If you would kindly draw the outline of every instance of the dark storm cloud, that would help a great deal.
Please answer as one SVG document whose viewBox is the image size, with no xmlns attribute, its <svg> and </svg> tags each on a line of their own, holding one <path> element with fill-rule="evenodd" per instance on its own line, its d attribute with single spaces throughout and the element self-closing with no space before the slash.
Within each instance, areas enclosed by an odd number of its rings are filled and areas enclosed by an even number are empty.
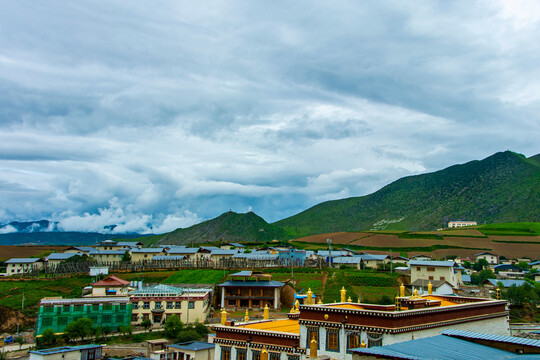
<svg viewBox="0 0 540 360">
<path fill-rule="evenodd" d="M 272 222 L 325 200 L 367 194 L 402 176 L 429 171 L 510 149 L 532 155 L 539 152 L 540 69 L 539 10 L 535 3 L 521 2 L 320 2 L 306 1 L 274 3 L 232 2 L 133 2 L 98 1 L 90 3 L 55 1 L 40 3 L 19 0 L 0 3 L 0 190 L 6 199 L 0 208 L 0 222 L 46 218 L 60 221 L 64 229 L 97 231 L 112 223 L 122 224 L 115 231 L 165 231 L 213 217 L 227 210 L 254 211 Z"/>
</svg>

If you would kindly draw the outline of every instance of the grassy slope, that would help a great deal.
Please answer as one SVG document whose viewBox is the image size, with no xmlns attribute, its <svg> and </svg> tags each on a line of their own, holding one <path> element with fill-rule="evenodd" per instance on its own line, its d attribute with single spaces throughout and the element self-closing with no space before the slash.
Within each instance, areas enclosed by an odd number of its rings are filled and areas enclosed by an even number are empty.
<svg viewBox="0 0 540 360">
<path fill-rule="evenodd" d="M 192 243 L 196 244 L 212 242 L 216 243 L 235 242 L 241 241 L 246 242 L 266 242 L 275 239 L 281 239 L 285 237 L 285 233 L 283 229 L 267 223 L 266 221 L 252 212 L 244 214 L 240 214 L 229 211 L 216 218 L 190 227 L 185 229 L 178 229 L 165 235 L 157 242 L 163 244 L 184 244 L 188 245 Z"/>
<path fill-rule="evenodd" d="M 540 166 L 536 158 L 526 159 L 523 155 L 508 152 L 498 153 L 481 161 L 474 161 L 461 165 L 457 165 L 432 173 L 402 178 L 370 195 L 322 203 L 294 216 L 274 223 L 299 236 L 342 231 L 358 231 L 368 229 L 383 229 L 431 230 L 441 227 L 448 221 L 459 219 L 475 220 L 480 223 L 520 221 L 537 221 L 540 217 Z"/>
</svg>

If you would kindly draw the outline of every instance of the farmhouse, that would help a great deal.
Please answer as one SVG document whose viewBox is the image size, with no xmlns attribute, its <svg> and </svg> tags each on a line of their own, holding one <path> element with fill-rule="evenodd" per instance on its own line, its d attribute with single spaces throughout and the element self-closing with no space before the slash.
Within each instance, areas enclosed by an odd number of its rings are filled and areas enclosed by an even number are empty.
<svg viewBox="0 0 540 360">
<path fill-rule="evenodd" d="M 202 322 L 206 321 L 210 311 L 212 289 L 200 288 L 182 288 L 161 284 L 132 291 L 130 294 L 130 300 L 132 304 L 132 323 L 139 324 L 145 319 L 149 319 L 153 324 L 160 324 L 165 322 L 167 318 L 173 315 L 179 316 L 180 320 L 185 323 Z"/>
<path fill-rule="evenodd" d="M 117 277 L 113 275 L 108 275 L 105 279 L 95 282 L 91 284 L 92 290 L 91 296 L 97 297 L 110 296 L 127 296 L 129 289 L 129 281 L 124 280 Z"/>
<path fill-rule="evenodd" d="M 29 359 L 32 360 L 99 360 L 102 356 L 102 347 L 105 345 L 88 344 L 90 345 L 69 346 L 29 351 Z"/>
<path fill-rule="evenodd" d="M 57 265 L 75 256 L 85 256 L 87 255 L 82 252 L 78 252 L 80 253 L 52 253 L 46 258 L 47 262 L 47 265 Z"/>
<path fill-rule="evenodd" d="M 6 267 L 6 274 L 11 275 L 21 274 L 41 269 L 44 265 L 44 261 L 39 258 L 13 258 L 5 261 Z"/>
<path fill-rule="evenodd" d="M 459 266 L 453 261 L 419 261 L 411 260 L 409 263 L 411 271 L 411 282 L 414 282 L 419 279 L 432 281 L 434 280 L 447 281 L 452 287 L 457 288 L 462 283 L 460 270 L 458 270 Z"/>
<path fill-rule="evenodd" d="M 99 250 L 95 249 L 92 251 L 90 251 L 90 257 L 96 260 L 96 261 L 110 263 L 116 263 L 121 261 L 125 254 L 128 250 L 127 249 L 115 250 Z"/>
<path fill-rule="evenodd" d="M 448 228 L 456 228 L 469 226 L 473 226 L 478 225 L 476 221 L 449 221 L 448 224 Z"/>
<path fill-rule="evenodd" d="M 490 265 L 497 265 L 499 261 L 498 260 L 498 256 L 492 253 L 488 252 L 481 252 L 483 253 L 475 254 L 475 261 L 477 262 L 482 259 L 486 260 Z"/>
<path fill-rule="evenodd" d="M 215 360 L 238 359 L 259 359 L 261 352 L 268 352 L 269 359 L 283 360 L 294 359 L 305 359 L 309 357 L 334 358 L 352 360 L 352 349 L 363 347 L 370 348 L 404 342 L 414 338 L 419 339 L 437 335 L 444 329 L 473 330 L 500 335 L 509 335 L 507 319 L 506 301 L 464 297 L 436 295 L 414 295 L 410 297 L 399 296 L 395 305 L 380 305 L 343 302 L 330 304 L 300 305 L 299 310 L 288 314 L 289 319 L 250 321 L 239 323 L 228 322 L 222 318 L 222 325 L 215 326 L 216 337 Z M 346 296 L 342 291 L 342 300 Z"/>
<path fill-rule="evenodd" d="M 164 255 L 164 250 L 161 248 L 132 248 L 128 251 L 130 251 L 131 258 L 131 262 L 137 262 L 148 261 L 152 260 L 154 256 L 160 255 Z"/>
</svg>

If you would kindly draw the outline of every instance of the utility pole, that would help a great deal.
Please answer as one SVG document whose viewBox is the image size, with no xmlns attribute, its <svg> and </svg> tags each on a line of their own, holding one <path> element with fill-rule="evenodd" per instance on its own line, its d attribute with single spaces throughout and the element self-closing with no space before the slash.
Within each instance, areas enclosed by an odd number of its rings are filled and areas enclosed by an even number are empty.
<svg viewBox="0 0 540 360">
<path fill-rule="evenodd" d="M 291 267 L 291 277 L 293 281 L 294 279 L 294 269 L 293 271 L 294 267 L 293 262 L 292 249 L 289 248 L 290 255 Z"/>
<path fill-rule="evenodd" d="M 24 292 L 23 290 L 22 301 L 22 310 L 24 310 L 24 303 L 25 297 Z"/>
<path fill-rule="evenodd" d="M 392 250 L 390 250 L 390 265 L 391 275 L 393 272 L 393 261 Z"/>
</svg>

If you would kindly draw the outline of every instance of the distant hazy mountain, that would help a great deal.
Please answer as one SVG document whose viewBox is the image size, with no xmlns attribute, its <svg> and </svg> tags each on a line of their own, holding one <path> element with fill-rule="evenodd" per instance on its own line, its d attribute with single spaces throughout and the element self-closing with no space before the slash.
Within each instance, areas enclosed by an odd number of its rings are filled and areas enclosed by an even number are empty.
<svg viewBox="0 0 540 360">
<path fill-rule="evenodd" d="M 299 236 L 333 232 L 391 229 L 408 230 L 432 230 L 442 227 L 450 220 L 472 220 L 480 223 L 540 221 L 540 154 L 527 159 L 524 155 L 508 151 L 495 154 L 481 161 L 472 161 L 465 164 L 452 166 L 436 172 L 402 178 L 369 195 L 325 202 L 317 205 L 296 215 L 272 224 L 283 228 L 289 233 Z"/>
<path fill-rule="evenodd" d="M 93 245 L 100 241 L 108 239 L 128 239 L 141 237 L 141 234 L 109 234 L 78 232 L 65 232 L 58 229 L 58 222 L 53 222 L 46 220 L 38 220 L 40 221 L 22 222 L 12 222 L 8 224 L 0 225 L 0 245 L 42 244 L 45 245 Z"/>
<path fill-rule="evenodd" d="M 170 233 L 164 235 L 158 242 L 162 244 L 183 244 L 187 245 L 205 242 L 212 242 L 217 241 L 222 242 L 235 242 L 239 241 L 250 242 L 258 242 L 267 241 L 275 239 L 285 238 L 285 234 L 282 229 L 267 223 L 264 219 L 252 212 L 240 214 L 230 211 L 214 219 L 206 221 L 184 229 L 178 229 Z"/>
</svg>

